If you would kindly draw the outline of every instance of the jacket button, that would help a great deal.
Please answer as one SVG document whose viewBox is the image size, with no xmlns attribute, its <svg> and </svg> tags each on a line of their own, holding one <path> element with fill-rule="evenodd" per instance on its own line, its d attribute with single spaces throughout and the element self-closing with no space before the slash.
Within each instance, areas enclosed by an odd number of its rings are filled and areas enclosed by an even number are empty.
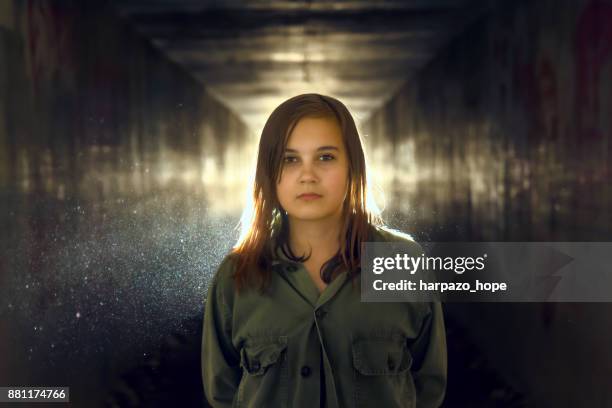
<svg viewBox="0 0 612 408">
<path fill-rule="evenodd" d="M 310 375 L 311 371 L 310 367 L 306 365 L 304 366 L 302 366 L 301 369 L 300 374 L 301 372 L 302 377 L 308 377 Z"/>
<path fill-rule="evenodd" d="M 287 271 L 291 272 L 295 272 L 297 269 L 298 268 L 294 265 L 288 265 L 286 268 Z"/>
<path fill-rule="evenodd" d="M 326 314 L 327 312 L 323 309 L 320 308 L 315 311 L 315 314 L 318 319 L 322 319 Z"/>
</svg>

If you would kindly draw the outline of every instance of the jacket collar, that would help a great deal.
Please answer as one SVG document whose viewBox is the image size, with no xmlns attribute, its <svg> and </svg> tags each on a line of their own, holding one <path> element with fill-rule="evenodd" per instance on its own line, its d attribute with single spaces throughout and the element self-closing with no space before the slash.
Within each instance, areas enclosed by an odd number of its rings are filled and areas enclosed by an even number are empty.
<svg viewBox="0 0 612 408">
<path fill-rule="evenodd" d="M 303 263 L 292 261 L 284 254 L 281 248 L 275 248 L 276 241 L 272 238 L 271 246 L 272 258 L 271 263 L 279 274 L 310 304 L 316 309 L 329 301 L 338 291 L 343 285 L 347 279 L 347 272 L 343 271 L 320 293 L 311 279 Z"/>
<path fill-rule="evenodd" d="M 297 262 L 291 260 L 285 255 L 280 247 L 276 248 L 276 238 L 274 235 L 271 239 L 271 244 L 270 248 L 271 252 L 271 261 L 272 265 L 285 264 L 289 263 L 292 264 L 297 264 Z M 367 242 L 384 242 L 388 240 L 384 234 L 383 230 L 378 227 L 370 226 Z"/>
</svg>

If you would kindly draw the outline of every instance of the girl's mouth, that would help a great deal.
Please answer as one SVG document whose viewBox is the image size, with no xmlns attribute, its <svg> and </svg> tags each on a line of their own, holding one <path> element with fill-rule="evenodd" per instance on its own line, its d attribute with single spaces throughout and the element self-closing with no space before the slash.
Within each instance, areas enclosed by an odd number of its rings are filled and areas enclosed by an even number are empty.
<svg viewBox="0 0 612 408">
<path fill-rule="evenodd" d="M 304 200 L 308 201 L 313 200 L 320 198 L 321 198 L 321 195 L 316 194 L 312 193 L 306 193 L 298 196 L 298 198 Z"/>
</svg>

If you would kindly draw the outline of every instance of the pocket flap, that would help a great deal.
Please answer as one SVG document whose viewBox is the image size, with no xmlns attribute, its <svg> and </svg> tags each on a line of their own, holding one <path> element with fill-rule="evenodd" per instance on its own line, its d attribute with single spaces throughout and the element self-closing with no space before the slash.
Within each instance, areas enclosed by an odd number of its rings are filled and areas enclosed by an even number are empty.
<svg viewBox="0 0 612 408">
<path fill-rule="evenodd" d="M 260 375 L 264 373 L 267 367 L 277 362 L 279 359 L 282 353 L 286 348 L 286 337 L 281 337 L 277 339 L 267 339 L 267 341 L 247 342 L 240 351 L 240 364 L 250 375 Z"/>
<path fill-rule="evenodd" d="M 364 375 L 394 375 L 401 374 L 408 370 L 412 363 L 412 357 L 408 348 L 404 341 L 388 338 L 377 338 L 373 339 L 358 339 L 353 341 L 352 351 L 353 353 L 353 361 L 355 369 Z"/>
</svg>

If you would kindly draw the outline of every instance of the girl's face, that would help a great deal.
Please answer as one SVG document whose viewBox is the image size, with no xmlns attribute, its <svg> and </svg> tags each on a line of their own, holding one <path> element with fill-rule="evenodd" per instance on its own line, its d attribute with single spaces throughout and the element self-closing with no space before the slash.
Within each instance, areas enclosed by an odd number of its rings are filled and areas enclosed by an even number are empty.
<svg viewBox="0 0 612 408">
<path fill-rule="evenodd" d="M 277 185 L 277 192 L 278 200 L 290 219 L 308 221 L 326 220 L 335 217 L 340 218 L 344 201 L 346 196 L 348 183 L 348 160 L 341 130 L 335 119 L 331 118 L 316 118 L 304 117 L 298 121 L 289 137 L 283 158 L 281 178 Z"/>
</svg>

